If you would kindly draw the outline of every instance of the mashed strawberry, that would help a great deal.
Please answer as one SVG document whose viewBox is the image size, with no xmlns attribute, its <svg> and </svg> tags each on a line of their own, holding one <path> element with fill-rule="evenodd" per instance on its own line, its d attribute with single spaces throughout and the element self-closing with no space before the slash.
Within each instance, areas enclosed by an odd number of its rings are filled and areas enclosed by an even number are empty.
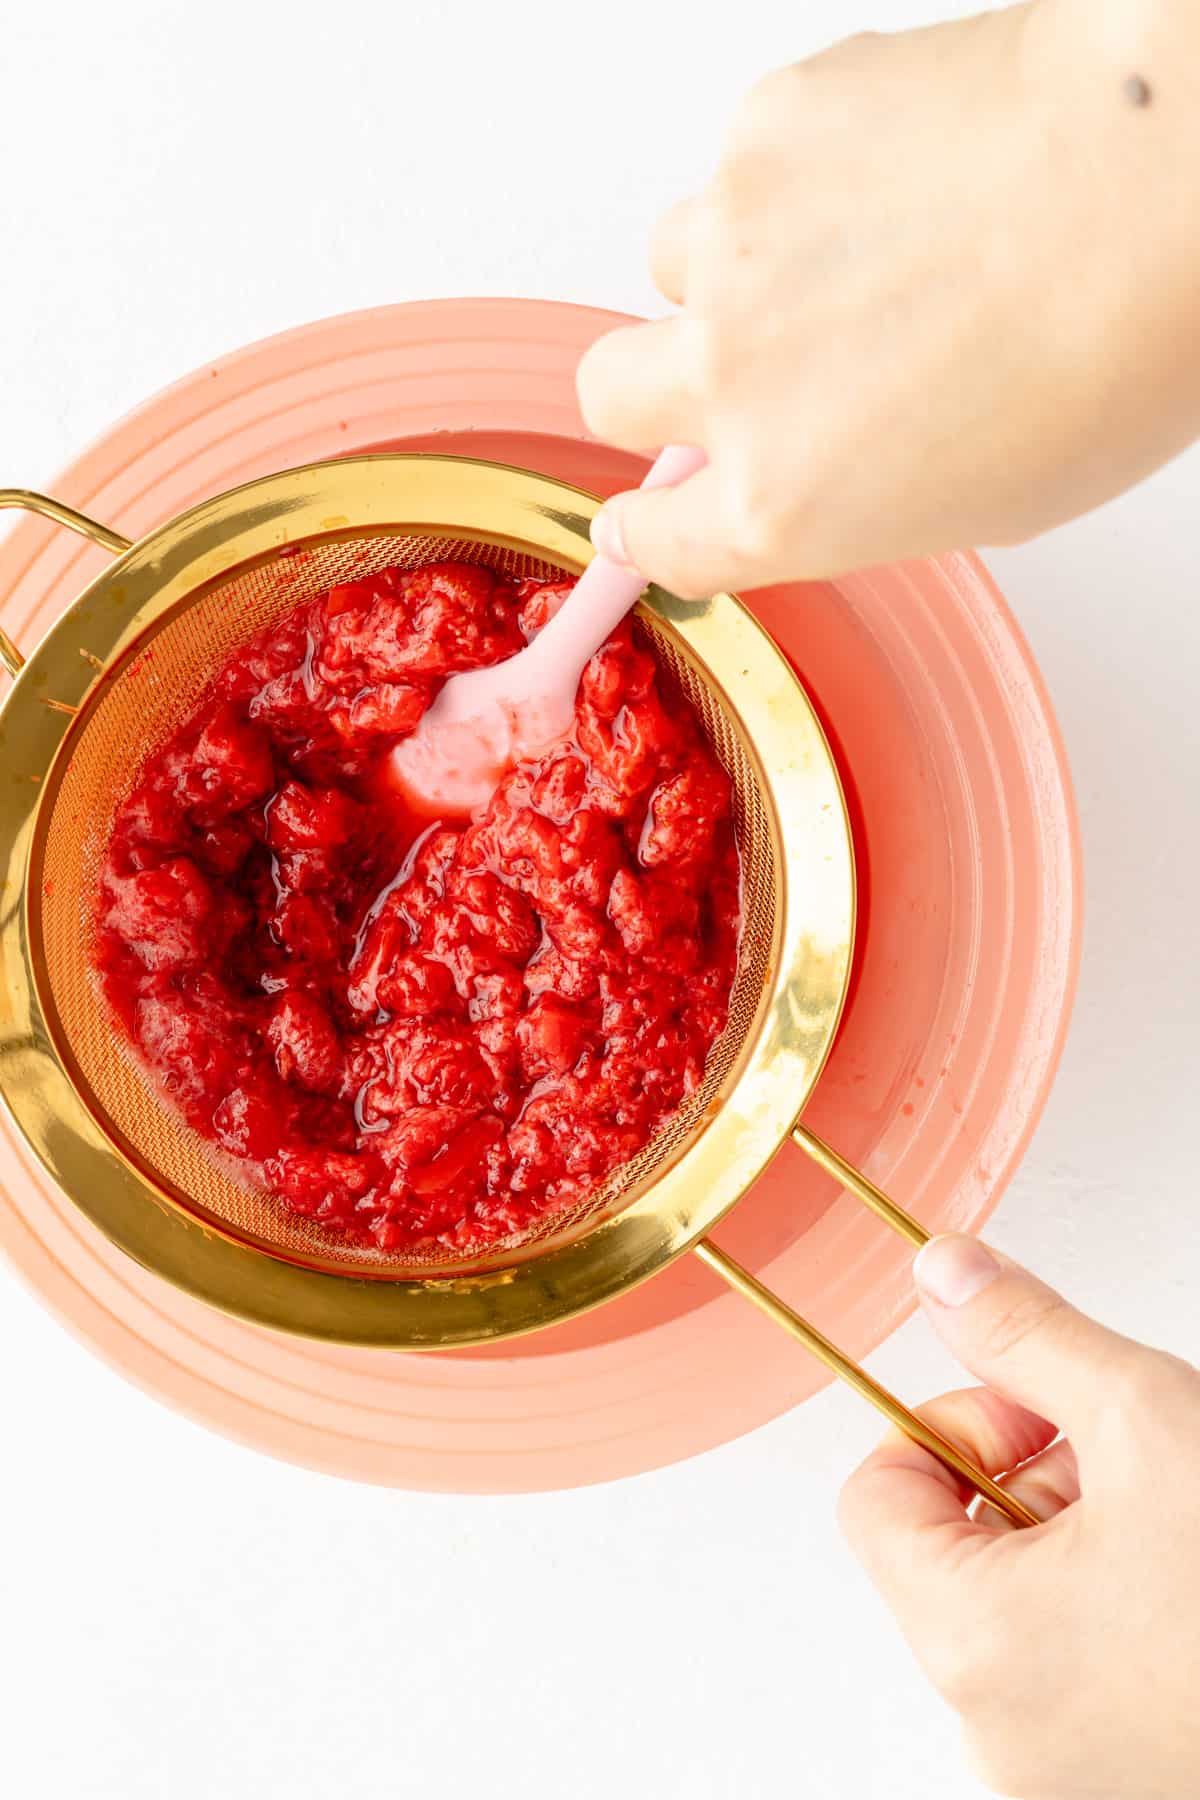
<svg viewBox="0 0 1200 1800">
<path fill-rule="evenodd" d="M 412 820 L 383 780 L 388 750 L 413 730 L 447 675 L 514 654 L 565 596 L 570 584 L 516 583 L 469 565 L 445 563 L 336 587 L 255 637 L 224 664 L 195 712 L 149 756 L 116 818 L 104 870 L 95 944 L 95 965 L 122 1029 L 164 1096 L 253 1183 L 349 1239 L 398 1251 L 436 1240 L 467 1253 L 522 1231 L 534 1220 L 573 1205 L 642 1146 L 700 1082 L 707 1052 L 724 1024 L 736 953 L 739 890 L 728 781 L 688 709 L 625 624 L 589 663 L 579 688 L 574 733 L 544 757 L 511 770 L 477 819 Z"/>
</svg>

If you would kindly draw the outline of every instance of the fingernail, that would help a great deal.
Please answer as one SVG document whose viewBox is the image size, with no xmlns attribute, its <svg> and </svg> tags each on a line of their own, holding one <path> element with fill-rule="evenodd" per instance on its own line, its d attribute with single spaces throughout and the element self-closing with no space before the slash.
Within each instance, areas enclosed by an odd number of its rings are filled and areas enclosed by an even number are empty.
<svg viewBox="0 0 1200 1800">
<path fill-rule="evenodd" d="M 590 533 L 592 544 L 598 552 L 609 560 L 622 565 L 628 564 L 618 509 L 610 505 L 602 509 L 592 522 Z"/>
<path fill-rule="evenodd" d="M 924 1294 L 944 1306 L 952 1308 L 964 1305 L 976 1296 L 1001 1273 L 1002 1264 L 987 1246 L 972 1237 L 961 1235 L 947 1235 L 934 1238 L 921 1249 L 914 1262 L 914 1279 Z"/>
</svg>

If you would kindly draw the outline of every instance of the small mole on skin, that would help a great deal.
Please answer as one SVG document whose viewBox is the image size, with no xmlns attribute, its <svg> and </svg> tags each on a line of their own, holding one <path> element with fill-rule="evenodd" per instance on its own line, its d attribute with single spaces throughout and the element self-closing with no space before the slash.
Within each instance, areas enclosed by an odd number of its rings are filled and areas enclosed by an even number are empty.
<svg viewBox="0 0 1200 1800">
<path fill-rule="evenodd" d="M 1146 79 L 1139 74 L 1133 73 L 1123 83 L 1123 92 L 1129 104 L 1135 107 L 1142 108 L 1149 106 L 1152 102 L 1153 96 L 1152 90 Z"/>
</svg>

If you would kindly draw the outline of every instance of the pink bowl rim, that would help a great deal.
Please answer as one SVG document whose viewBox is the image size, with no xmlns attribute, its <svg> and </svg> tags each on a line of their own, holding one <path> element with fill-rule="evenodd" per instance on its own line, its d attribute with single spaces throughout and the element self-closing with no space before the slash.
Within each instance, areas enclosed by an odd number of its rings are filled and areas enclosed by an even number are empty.
<svg viewBox="0 0 1200 1800">
<path fill-rule="evenodd" d="M 132 439 L 146 438 L 140 456 L 152 454 L 172 439 L 182 416 L 202 420 L 206 383 L 315 345 L 331 332 L 387 343 L 398 335 L 411 342 L 424 326 L 443 336 L 452 320 L 487 320 L 475 342 L 566 343 L 573 355 L 603 329 L 628 321 L 625 315 L 557 301 L 460 297 L 371 308 L 299 326 L 251 345 L 181 379 L 143 403 L 91 445 L 50 490 L 84 509 L 129 465 L 117 461 Z M 275 1430 L 268 1408 L 246 1408 L 213 1391 L 208 1379 L 164 1380 L 143 1353 L 147 1344 L 105 1305 L 99 1318 L 89 1296 L 52 1246 L 40 1241 L 26 1219 L 4 1209 L 0 1222 L 0 1243 L 29 1287 L 72 1332 L 140 1386 L 243 1442 L 313 1467 L 395 1486 L 397 1478 L 383 1459 L 364 1457 L 351 1467 L 338 1454 L 322 1454 L 291 1430 Z M 995 625 L 991 649 L 1002 661 L 1006 682 L 1023 689 L 1040 725 L 1042 763 L 1052 775 L 1061 806 L 1055 839 L 1059 853 L 1058 873 L 1070 897 L 1064 958 L 1056 970 L 1057 1017 L 1046 1039 L 1041 1071 L 1025 1102 L 1025 1116 L 986 1195 L 972 1212 L 973 1226 L 989 1218 L 1040 1121 L 1070 1025 L 1081 955 L 1082 861 L 1078 816 L 1063 740 L 1045 684 L 1022 631 L 989 572 L 972 551 L 937 560 L 969 585 L 974 606 L 990 613 Z M 402 1484 L 465 1491 L 517 1491 L 607 1478 L 676 1459 L 706 1446 L 699 1444 L 605 1470 L 588 1462 L 574 1478 L 562 1470 L 555 1479 L 522 1479 L 511 1470 L 496 1482 L 473 1480 L 467 1489 L 432 1472 Z M 43 557 L 45 532 L 32 522 L 0 541 L 0 592 L 9 595 Z M 916 1308 L 911 1293 L 881 1318 L 873 1348 Z M 93 567 L 87 548 L 74 548 L 65 560 L 85 571 L 71 577 L 81 586 Z M 117 1284 L 144 1307 L 147 1296 L 117 1270 Z M 525 327 L 510 341 L 501 332 L 504 325 Z M 20 1150 L 25 1182 L 37 1178 Z M 736 1429 L 721 1431 L 712 1444 L 740 1434 Z M 490 1371 L 480 1363 L 476 1373 L 487 1384 Z M 586 438 L 579 423 L 570 435 Z M 55 579 L 64 576 L 61 553 Z M 176 423 L 157 428 L 174 414 Z"/>
</svg>

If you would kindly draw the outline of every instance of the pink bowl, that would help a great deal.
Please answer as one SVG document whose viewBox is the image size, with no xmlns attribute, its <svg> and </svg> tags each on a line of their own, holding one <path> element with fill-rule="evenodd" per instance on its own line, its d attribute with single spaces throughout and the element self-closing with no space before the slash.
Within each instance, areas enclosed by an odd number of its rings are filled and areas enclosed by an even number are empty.
<svg viewBox="0 0 1200 1800">
<path fill-rule="evenodd" d="M 764 590 L 751 601 L 803 675 L 830 733 L 852 804 L 863 899 L 856 971 L 844 1026 L 806 1117 L 815 1128 L 936 1229 L 977 1227 L 993 1208 L 1035 1125 L 1060 1056 L 1079 956 L 1080 875 L 1076 823 L 1062 744 L 1029 651 L 981 563 L 967 553 L 819 585 Z M 631 1474 L 711 1447 L 774 1417 L 824 1386 L 825 1373 L 689 1258 L 622 1300 L 534 1338 L 480 1352 L 408 1357 L 295 1341 L 225 1317 L 177 1293 L 109 1247 L 35 1166 L 7 1126 L 0 1141 L 0 1245 L 31 1287 L 78 1336 L 150 1392 L 219 1430 L 271 1453 L 345 1476 L 403 1486 L 468 1492 L 546 1489 Z M 638 480 L 641 464 L 585 439 L 573 397 L 576 359 L 615 316 L 547 302 L 483 300 L 404 305 L 326 321 L 246 349 L 168 390 L 123 423 L 62 476 L 54 492 L 133 537 L 213 492 L 279 467 L 371 447 L 435 448 L 520 463 L 603 493 Z M 719 1241 L 860 1358 L 913 1309 L 906 1249 L 788 1145 L 718 1234 Z M 31 520 L 0 544 L 2 622 L 18 643 L 32 643 L 104 561 L 101 552 Z"/>
</svg>

